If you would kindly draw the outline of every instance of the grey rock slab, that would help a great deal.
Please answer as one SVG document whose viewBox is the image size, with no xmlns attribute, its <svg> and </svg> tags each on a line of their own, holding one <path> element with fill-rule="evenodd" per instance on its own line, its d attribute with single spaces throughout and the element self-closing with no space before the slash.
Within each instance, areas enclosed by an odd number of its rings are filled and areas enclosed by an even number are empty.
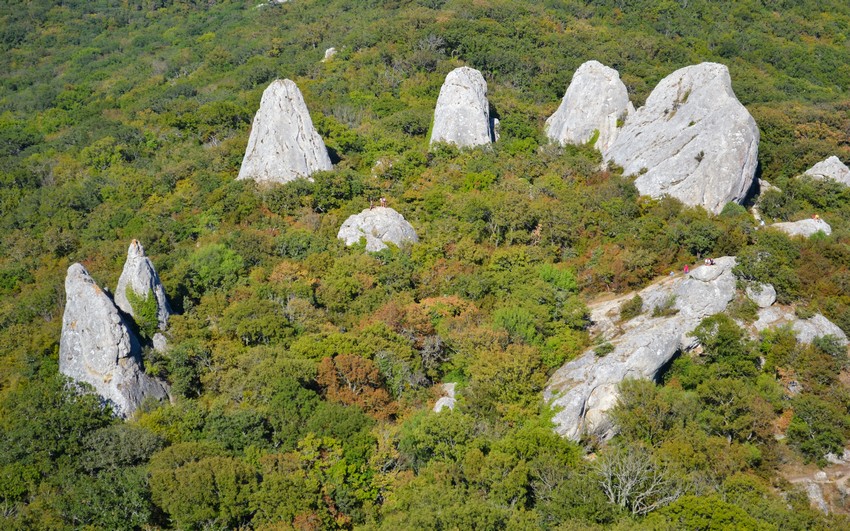
<svg viewBox="0 0 850 531">
<path fill-rule="evenodd" d="M 830 225 L 822 219 L 806 219 L 792 222 L 782 222 L 769 225 L 791 236 L 803 236 L 808 238 L 818 232 L 822 232 L 827 235 L 830 235 L 832 231 Z"/>
<path fill-rule="evenodd" d="M 715 258 L 715 265 L 697 267 L 689 274 L 666 278 L 638 292 L 644 302 L 644 313 L 624 323 L 618 322 L 620 304 L 634 297 L 633 293 L 589 307 L 593 324 L 592 331 L 613 344 L 615 350 L 603 357 L 596 356 L 592 347 L 582 355 L 559 368 L 550 379 L 544 390 L 544 398 L 557 412 L 554 417 L 556 432 L 576 441 L 585 433 L 607 438 L 613 435 L 614 429 L 606 413 L 618 403 L 617 386 L 626 378 L 652 379 L 680 351 L 692 348 L 697 342 L 689 335 L 704 318 L 724 310 L 735 294 L 735 278 L 731 271 L 735 264 L 734 257 Z M 674 315 L 652 318 L 651 309 L 673 298 Z"/>
<path fill-rule="evenodd" d="M 448 74 L 441 88 L 434 113 L 434 119 L 430 144 L 441 142 L 454 144 L 460 147 L 472 147 L 490 144 L 494 138 L 490 116 L 486 82 L 479 71 L 468 67 L 459 67 Z"/>
<path fill-rule="evenodd" d="M 332 59 L 337 53 L 337 52 L 336 48 L 332 47 L 331 47 L 327 49 L 326 48 L 322 62 L 326 62 Z"/>
<path fill-rule="evenodd" d="M 338 232 L 337 238 L 343 240 L 348 247 L 356 243 L 362 238 L 366 238 L 366 250 L 370 252 L 376 252 L 387 248 L 387 243 L 392 243 L 400 247 L 406 243 L 418 243 L 418 236 L 410 223 L 399 213 L 392 208 L 384 207 L 375 207 L 363 211 L 359 214 L 352 215 L 344 222 Z"/>
<path fill-rule="evenodd" d="M 139 344 L 111 299 L 95 282 L 81 264 L 73 264 L 68 270 L 65 282 L 66 300 L 60 341 L 59 362 L 59 371 L 77 382 L 89 383 L 98 395 L 111 404 L 117 414 L 123 417 L 131 415 L 146 398 L 165 399 L 169 394 L 165 384 L 145 374 L 142 368 Z"/>
<path fill-rule="evenodd" d="M 237 179 L 241 180 L 250 179 L 260 182 L 286 183 L 299 178 L 308 178 L 314 172 L 333 169 L 326 147 L 314 127 L 310 115 L 300 91 L 294 82 L 287 79 L 273 81 L 263 93 L 259 109 L 254 118 L 247 147 Z"/>
<path fill-rule="evenodd" d="M 850 169 L 835 156 L 832 156 L 816 164 L 803 174 L 819 180 L 828 179 L 832 179 L 846 186 L 850 186 Z"/>
<path fill-rule="evenodd" d="M 715 63 L 702 63 L 677 70 L 662 80 L 649 96 L 645 105 L 629 115 L 610 148 L 603 153 L 604 158 L 623 167 L 626 175 L 636 176 L 635 184 L 641 194 L 655 197 L 672 196 L 691 206 L 699 206 L 718 214 L 728 202 L 742 202 L 753 183 L 757 162 L 759 131 L 754 119 L 734 95 L 727 66 Z"/>
<path fill-rule="evenodd" d="M 546 120 L 545 131 L 549 139 L 562 145 L 571 144 L 581 145 L 590 141 L 595 133 L 599 134 L 594 146 L 602 152 L 607 151 L 617 136 L 618 128 L 618 120 L 624 120 L 629 112 L 630 104 L 626 87 L 621 80 L 617 71 L 596 61 L 587 61 L 577 69 L 557 111 Z"/>
<path fill-rule="evenodd" d="M 129 246 L 126 260 L 116 288 L 115 297 L 115 304 L 126 314 L 135 318 L 136 314 L 127 296 L 127 289 L 131 290 L 136 296 L 146 299 L 150 296 L 155 297 L 157 305 L 157 317 L 160 330 L 166 330 L 168 319 L 172 312 L 167 300 L 164 288 L 152 263 L 146 256 L 142 244 L 134 239 Z"/>
<path fill-rule="evenodd" d="M 757 284 L 759 285 L 747 286 L 745 291 L 748 298 L 757 304 L 761 308 L 766 308 L 772 305 L 776 299 L 776 292 L 774 287 L 770 284 Z"/>
<path fill-rule="evenodd" d="M 837 338 L 840 344 L 847 345 L 848 341 L 846 334 L 836 325 L 819 313 L 808 319 L 799 319 L 791 308 L 776 305 L 761 309 L 758 313 L 758 318 L 753 324 L 753 328 L 758 332 L 783 326 L 790 325 L 800 343 L 811 343 L 816 338 L 831 335 Z"/>
</svg>

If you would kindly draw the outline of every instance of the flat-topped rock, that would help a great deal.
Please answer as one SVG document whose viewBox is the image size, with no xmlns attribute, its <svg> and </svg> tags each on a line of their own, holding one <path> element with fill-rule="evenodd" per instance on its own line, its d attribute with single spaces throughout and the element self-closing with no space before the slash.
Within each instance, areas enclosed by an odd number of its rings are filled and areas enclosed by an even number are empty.
<svg viewBox="0 0 850 531">
<path fill-rule="evenodd" d="M 418 243 L 418 236 L 410 223 L 405 220 L 403 216 L 392 208 L 384 207 L 375 207 L 351 216 L 344 222 L 339 230 L 337 238 L 343 240 L 348 247 L 358 242 L 362 238 L 366 238 L 366 250 L 370 252 L 376 252 L 387 248 L 387 242 L 400 247 L 406 243 Z"/>
<path fill-rule="evenodd" d="M 622 166 L 626 175 L 636 176 L 635 184 L 641 194 L 655 197 L 672 196 L 691 206 L 700 206 L 718 214 L 728 202 L 742 203 L 753 182 L 757 161 L 759 131 L 754 119 L 734 95 L 727 66 L 715 63 L 702 63 L 680 69 L 663 79 L 651 93 L 644 106 L 629 115 L 609 149 L 603 153 L 605 159 Z"/>
<path fill-rule="evenodd" d="M 791 236 L 803 236 L 808 238 L 818 232 L 822 232 L 827 235 L 832 234 L 831 226 L 819 217 L 818 219 L 807 219 L 791 222 L 783 222 L 771 224 L 770 227 L 775 228 Z"/>
<path fill-rule="evenodd" d="M 819 180 L 831 179 L 846 186 L 850 186 L 850 169 L 835 156 L 832 156 L 816 164 L 803 174 Z"/>
<path fill-rule="evenodd" d="M 95 282 L 81 264 L 73 264 L 68 270 L 65 282 L 66 300 L 60 341 L 59 362 L 59 371 L 75 381 L 90 384 L 98 395 L 111 404 L 116 414 L 125 417 L 131 415 L 146 398 L 165 399 L 169 395 L 165 384 L 145 374 L 142 367 L 139 343 L 130 330 L 112 300 Z"/>
<path fill-rule="evenodd" d="M 622 303 L 632 298 L 634 293 L 591 306 L 592 331 L 611 343 L 615 350 L 602 357 L 596 355 L 593 348 L 558 369 L 550 379 L 544 391 L 544 399 L 557 410 L 553 420 L 556 425 L 556 432 L 576 441 L 585 433 L 608 439 L 613 433 L 613 427 L 606 413 L 617 404 L 617 386 L 626 378 L 654 379 L 679 351 L 693 348 L 696 340 L 689 335 L 704 318 L 724 310 L 735 294 L 736 282 L 731 270 L 736 263 L 733 257 L 715 258 L 715 265 L 706 265 L 695 268 L 690 274 L 667 278 L 642 290 L 639 294 L 643 300 L 643 313 L 624 323 L 619 323 L 619 309 Z M 653 308 L 669 306 L 674 314 L 652 318 Z"/>
<path fill-rule="evenodd" d="M 812 343 L 815 338 L 830 335 L 835 336 L 842 345 L 848 345 L 848 340 L 845 333 L 836 325 L 819 313 L 808 319 L 802 319 L 797 317 L 791 308 L 780 306 L 773 306 L 761 309 L 758 313 L 758 320 L 753 323 L 753 328 L 759 332 L 769 328 L 777 328 L 789 324 L 794 331 L 798 341 L 802 343 Z"/>
<path fill-rule="evenodd" d="M 168 303 L 163 286 L 152 263 L 145 255 L 143 246 L 135 238 L 129 246 L 126 260 L 116 288 L 115 297 L 115 304 L 125 313 L 135 319 L 138 315 L 128 297 L 127 293 L 128 289 L 143 300 L 153 296 L 157 306 L 157 317 L 159 329 L 166 330 L 168 319 L 172 312 Z"/>
<path fill-rule="evenodd" d="M 330 170 L 332 166 L 326 147 L 314 127 L 309 113 L 300 91 L 293 81 L 286 79 L 273 81 L 263 94 L 258 112 L 255 115 L 247 147 L 237 179 L 252 179 L 258 182 L 286 183 L 299 178 L 307 178 L 316 171 Z"/>
<path fill-rule="evenodd" d="M 493 127 L 490 117 L 486 82 L 479 71 L 468 67 L 460 67 L 449 73 L 440 91 L 434 113 L 434 120 L 430 144 L 441 142 L 454 144 L 460 147 L 471 147 L 489 144 L 494 140 Z"/>
<path fill-rule="evenodd" d="M 571 144 L 581 145 L 587 143 L 596 135 L 594 146 L 602 152 L 607 151 L 616 137 L 618 129 L 618 121 L 625 119 L 629 112 L 634 110 L 629 100 L 627 90 L 617 71 L 596 61 L 587 61 L 577 69 L 557 111 L 546 120 L 545 131 L 549 139 L 562 145 Z"/>
</svg>

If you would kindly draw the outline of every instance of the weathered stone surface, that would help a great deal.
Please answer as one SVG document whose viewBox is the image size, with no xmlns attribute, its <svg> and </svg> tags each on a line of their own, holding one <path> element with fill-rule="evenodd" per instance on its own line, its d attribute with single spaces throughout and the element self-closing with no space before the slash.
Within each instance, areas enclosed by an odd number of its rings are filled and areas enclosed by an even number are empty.
<svg viewBox="0 0 850 531">
<path fill-rule="evenodd" d="M 418 243 L 418 236 L 410 223 L 405 220 L 403 216 L 393 209 L 385 207 L 376 207 L 371 209 L 367 209 L 358 214 L 350 216 L 342 225 L 337 235 L 338 239 L 344 240 L 347 246 L 355 244 L 362 238 L 366 237 L 366 250 L 370 252 L 376 252 L 387 248 L 387 243 L 392 243 L 397 246 L 401 246 L 406 243 Z"/>
<path fill-rule="evenodd" d="M 850 186 L 850 169 L 835 156 L 832 156 L 816 164 L 811 168 L 803 174 L 819 180 L 826 179 L 832 179 L 846 186 Z"/>
<path fill-rule="evenodd" d="M 146 375 L 142 369 L 139 343 L 130 331 L 112 300 L 94 281 L 82 265 L 74 263 L 68 270 L 65 282 L 66 299 L 60 343 L 59 362 L 60 372 L 76 381 L 90 384 L 98 395 L 111 404 L 118 415 L 125 417 L 133 413 L 145 398 L 165 399 L 168 394 L 166 385 L 159 381 Z"/>
<path fill-rule="evenodd" d="M 252 179 L 258 182 L 268 182 L 285 183 L 303 177 L 307 178 L 317 171 L 332 169 L 332 165 L 325 145 L 313 126 L 310 115 L 299 89 L 291 80 L 276 80 L 264 91 L 258 111 L 254 119 L 247 147 L 237 180 Z"/>
<path fill-rule="evenodd" d="M 557 111 L 546 120 L 545 131 L 550 140 L 562 144 L 586 144 L 598 131 L 598 137 L 593 146 L 603 152 L 608 150 L 616 137 L 618 129 L 618 120 L 624 120 L 628 114 L 631 106 L 626 87 L 620 79 L 617 71 L 596 61 L 588 61 L 577 69 Z"/>
<path fill-rule="evenodd" d="M 759 131 L 753 118 L 734 95 L 728 70 L 723 64 L 704 63 L 680 69 L 663 79 L 648 97 L 645 105 L 629 116 L 610 148 L 603 154 L 606 160 L 622 166 L 626 175 L 637 175 L 635 183 L 641 194 L 656 197 L 670 195 L 689 205 L 699 205 L 718 214 L 728 202 L 742 202 L 753 182 L 757 161 Z"/>
<path fill-rule="evenodd" d="M 808 319 L 799 319 L 791 308 L 779 306 L 772 306 L 760 310 L 758 314 L 758 320 L 753 323 L 753 328 L 759 332 L 769 328 L 776 328 L 789 324 L 794 331 L 798 341 L 802 343 L 811 343 L 815 338 L 830 335 L 835 336 L 842 345 L 848 345 L 847 335 L 836 325 L 818 313 Z"/>
<path fill-rule="evenodd" d="M 460 67 L 449 73 L 442 86 L 434 112 L 434 121 L 430 143 L 443 142 L 455 144 L 459 147 L 472 147 L 491 143 L 494 139 L 487 95 L 487 85 L 480 71 L 467 67 Z"/>
<path fill-rule="evenodd" d="M 437 401 L 433 409 L 434 412 L 438 413 L 444 409 L 454 410 L 456 403 L 455 393 L 456 383 L 445 383 L 441 386 L 442 388 L 443 396 Z"/>
<path fill-rule="evenodd" d="M 776 299 L 776 292 L 774 287 L 770 284 L 760 284 L 756 286 L 746 286 L 746 294 L 748 298 L 754 302 L 761 308 L 766 308 L 772 305 Z"/>
<path fill-rule="evenodd" d="M 677 352 L 691 348 L 695 345 L 695 339 L 689 336 L 703 318 L 722 311 L 735 295 L 735 279 L 731 271 L 736 262 L 732 256 L 715 259 L 715 265 L 697 267 L 688 275 L 678 275 L 667 278 L 638 292 L 644 301 L 644 313 L 624 323 L 618 323 L 620 305 L 635 295 L 629 294 L 591 307 L 591 318 L 594 324 L 594 330 L 614 345 L 614 350 L 602 358 L 595 355 L 592 348 L 576 359 L 562 366 L 550 379 L 544 391 L 544 398 L 558 411 L 555 416 L 556 432 L 575 441 L 585 432 L 606 438 L 613 434 L 613 428 L 606 413 L 617 404 L 617 385 L 626 378 L 655 378 L 660 370 L 671 361 Z M 652 309 L 665 304 L 671 297 L 675 297 L 674 308 L 679 311 L 673 315 L 662 317 L 651 317 Z"/>
<path fill-rule="evenodd" d="M 767 181 L 762 179 L 758 179 L 759 188 L 759 192 L 762 194 L 769 191 L 776 191 L 781 193 L 781 189 L 772 184 Z"/>
<path fill-rule="evenodd" d="M 145 255 L 143 246 L 135 238 L 130 244 L 126 260 L 116 288 L 115 297 L 115 304 L 124 312 L 135 319 L 136 315 L 127 295 L 128 289 L 138 296 L 145 299 L 149 296 L 154 296 L 157 303 L 157 317 L 160 330 L 166 330 L 168 319 L 172 312 L 169 305 L 161 282 L 152 263 Z"/>
<path fill-rule="evenodd" d="M 326 62 L 331 60 L 337 53 L 337 49 L 333 47 L 329 47 L 331 48 L 326 49 L 322 62 Z"/>
<path fill-rule="evenodd" d="M 791 236 L 800 236 L 809 237 L 822 230 L 826 235 L 831 235 L 831 226 L 823 220 L 819 219 L 806 219 L 793 222 L 784 222 L 771 224 L 770 226 L 779 230 Z"/>
</svg>

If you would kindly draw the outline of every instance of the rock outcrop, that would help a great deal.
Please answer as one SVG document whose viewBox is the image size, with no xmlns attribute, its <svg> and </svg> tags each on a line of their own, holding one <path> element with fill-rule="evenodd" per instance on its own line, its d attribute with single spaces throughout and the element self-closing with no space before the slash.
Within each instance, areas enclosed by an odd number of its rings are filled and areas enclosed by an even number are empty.
<svg viewBox="0 0 850 531">
<path fill-rule="evenodd" d="M 641 194 L 655 197 L 672 196 L 691 206 L 699 205 L 718 214 L 728 202 L 742 202 L 753 183 L 757 162 L 759 132 L 754 119 L 734 95 L 728 70 L 723 64 L 704 63 L 680 69 L 663 79 L 648 97 L 645 105 L 629 116 L 610 148 L 603 154 L 605 159 L 623 167 L 625 174 L 636 176 L 635 184 Z"/>
<path fill-rule="evenodd" d="M 143 246 L 135 238 L 129 246 L 126 260 L 116 288 L 115 297 L 115 304 L 125 313 L 134 318 L 138 317 L 127 295 L 128 289 L 138 297 L 145 300 L 152 295 L 156 301 L 158 326 L 161 331 L 166 329 L 171 310 L 166 297 L 165 291 L 152 263 L 145 255 Z"/>
<path fill-rule="evenodd" d="M 293 81 L 287 80 L 276 80 L 264 91 L 258 111 L 255 115 L 247 147 L 237 180 L 251 179 L 261 182 L 286 183 L 301 177 L 306 178 L 318 171 L 331 169 L 332 165 L 325 145 L 313 126 L 309 113 L 300 91 Z"/>
<path fill-rule="evenodd" d="M 715 265 L 697 267 L 689 275 L 670 277 L 639 292 L 643 302 L 644 313 L 627 322 L 619 324 L 619 307 L 625 301 L 632 298 L 632 294 L 591 306 L 591 316 L 596 332 L 613 345 L 614 350 L 601 358 L 591 349 L 578 358 L 567 363 L 553 374 L 544 391 L 544 398 L 557 412 L 554 417 L 556 432 L 576 441 L 586 432 L 606 439 L 614 433 L 606 412 L 616 405 L 618 384 L 626 378 L 656 379 L 660 370 L 668 364 L 678 352 L 692 348 L 696 340 L 688 335 L 706 317 L 722 311 L 733 298 L 736 290 L 736 281 L 731 271 L 735 264 L 733 256 L 715 259 Z M 651 317 L 652 311 L 655 307 L 670 308 L 659 317 Z"/>
<path fill-rule="evenodd" d="M 815 219 L 806 219 L 793 222 L 782 222 L 769 225 L 791 236 L 799 236 L 810 237 L 820 231 L 829 236 L 832 231 L 830 225 L 820 218 Z"/>
<path fill-rule="evenodd" d="M 456 403 L 455 393 L 456 383 L 444 383 L 441 387 L 443 394 L 436 403 L 433 409 L 434 412 L 438 413 L 445 409 L 454 410 Z"/>
<path fill-rule="evenodd" d="M 835 156 L 832 156 L 816 164 L 811 168 L 807 170 L 804 174 L 818 180 L 831 179 L 846 186 L 850 186 L 850 169 Z"/>
<path fill-rule="evenodd" d="M 830 335 L 834 336 L 843 345 L 848 345 L 848 340 L 845 333 L 836 325 L 819 313 L 807 319 L 798 318 L 792 309 L 780 306 L 774 306 L 761 309 L 758 314 L 758 320 L 753 323 L 753 328 L 759 332 L 769 328 L 775 328 L 787 325 L 791 327 L 800 343 L 812 343 L 815 338 Z"/>
<path fill-rule="evenodd" d="M 629 100 L 626 87 L 620 79 L 617 71 L 596 61 L 588 61 L 577 69 L 557 111 L 546 120 L 545 131 L 549 139 L 562 145 L 587 143 L 596 135 L 594 146 L 602 152 L 607 152 L 617 135 L 618 122 L 625 119 L 629 112 L 634 110 Z"/>
<path fill-rule="evenodd" d="M 139 343 L 128 327 L 111 299 L 95 282 L 81 264 L 73 264 L 68 270 L 65 282 L 66 300 L 60 341 L 59 364 L 60 372 L 78 382 L 90 384 L 98 395 L 111 404 L 117 414 L 124 417 L 131 415 L 146 398 L 164 399 L 169 395 L 165 384 L 145 374 L 142 368 Z"/>
<path fill-rule="evenodd" d="M 747 286 L 745 291 L 748 298 L 758 305 L 761 308 L 766 308 L 772 305 L 776 299 L 776 291 L 772 284 L 757 284 L 759 285 Z"/>
<path fill-rule="evenodd" d="M 461 67 L 449 72 L 441 89 L 435 109 L 433 126 L 430 144 L 441 142 L 451 143 L 461 147 L 471 147 L 489 144 L 494 140 L 493 127 L 490 117 L 486 82 L 479 71 L 468 67 Z"/>
<path fill-rule="evenodd" d="M 418 243 L 418 236 L 410 223 L 406 221 L 404 217 L 392 208 L 382 207 L 375 207 L 349 217 L 342 225 L 338 232 L 337 238 L 343 240 L 348 247 L 358 242 L 362 238 L 366 238 L 366 250 L 370 252 L 376 252 L 387 248 L 387 243 L 392 243 L 399 247 L 406 243 Z"/>
<path fill-rule="evenodd" d="M 337 52 L 336 48 L 332 47 L 331 47 L 327 49 L 326 48 L 322 62 L 327 62 L 331 60 L 337 53 Z"/>
</svg>

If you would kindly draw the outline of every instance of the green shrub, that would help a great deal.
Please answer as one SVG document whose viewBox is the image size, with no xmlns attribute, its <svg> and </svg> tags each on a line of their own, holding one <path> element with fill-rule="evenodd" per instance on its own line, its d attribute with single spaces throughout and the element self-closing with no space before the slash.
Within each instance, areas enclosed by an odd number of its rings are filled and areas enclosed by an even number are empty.
<svg viewBox="0 0 850 531">
<path fill-rule="evenodd" d="M 624 321 L 631 319 L 641 314 L 643 310 L 643 299 L 638 295 L 635 296 L 621 304 L 619 309 L 620 315 L 620 319 Z"/>
</svg>

